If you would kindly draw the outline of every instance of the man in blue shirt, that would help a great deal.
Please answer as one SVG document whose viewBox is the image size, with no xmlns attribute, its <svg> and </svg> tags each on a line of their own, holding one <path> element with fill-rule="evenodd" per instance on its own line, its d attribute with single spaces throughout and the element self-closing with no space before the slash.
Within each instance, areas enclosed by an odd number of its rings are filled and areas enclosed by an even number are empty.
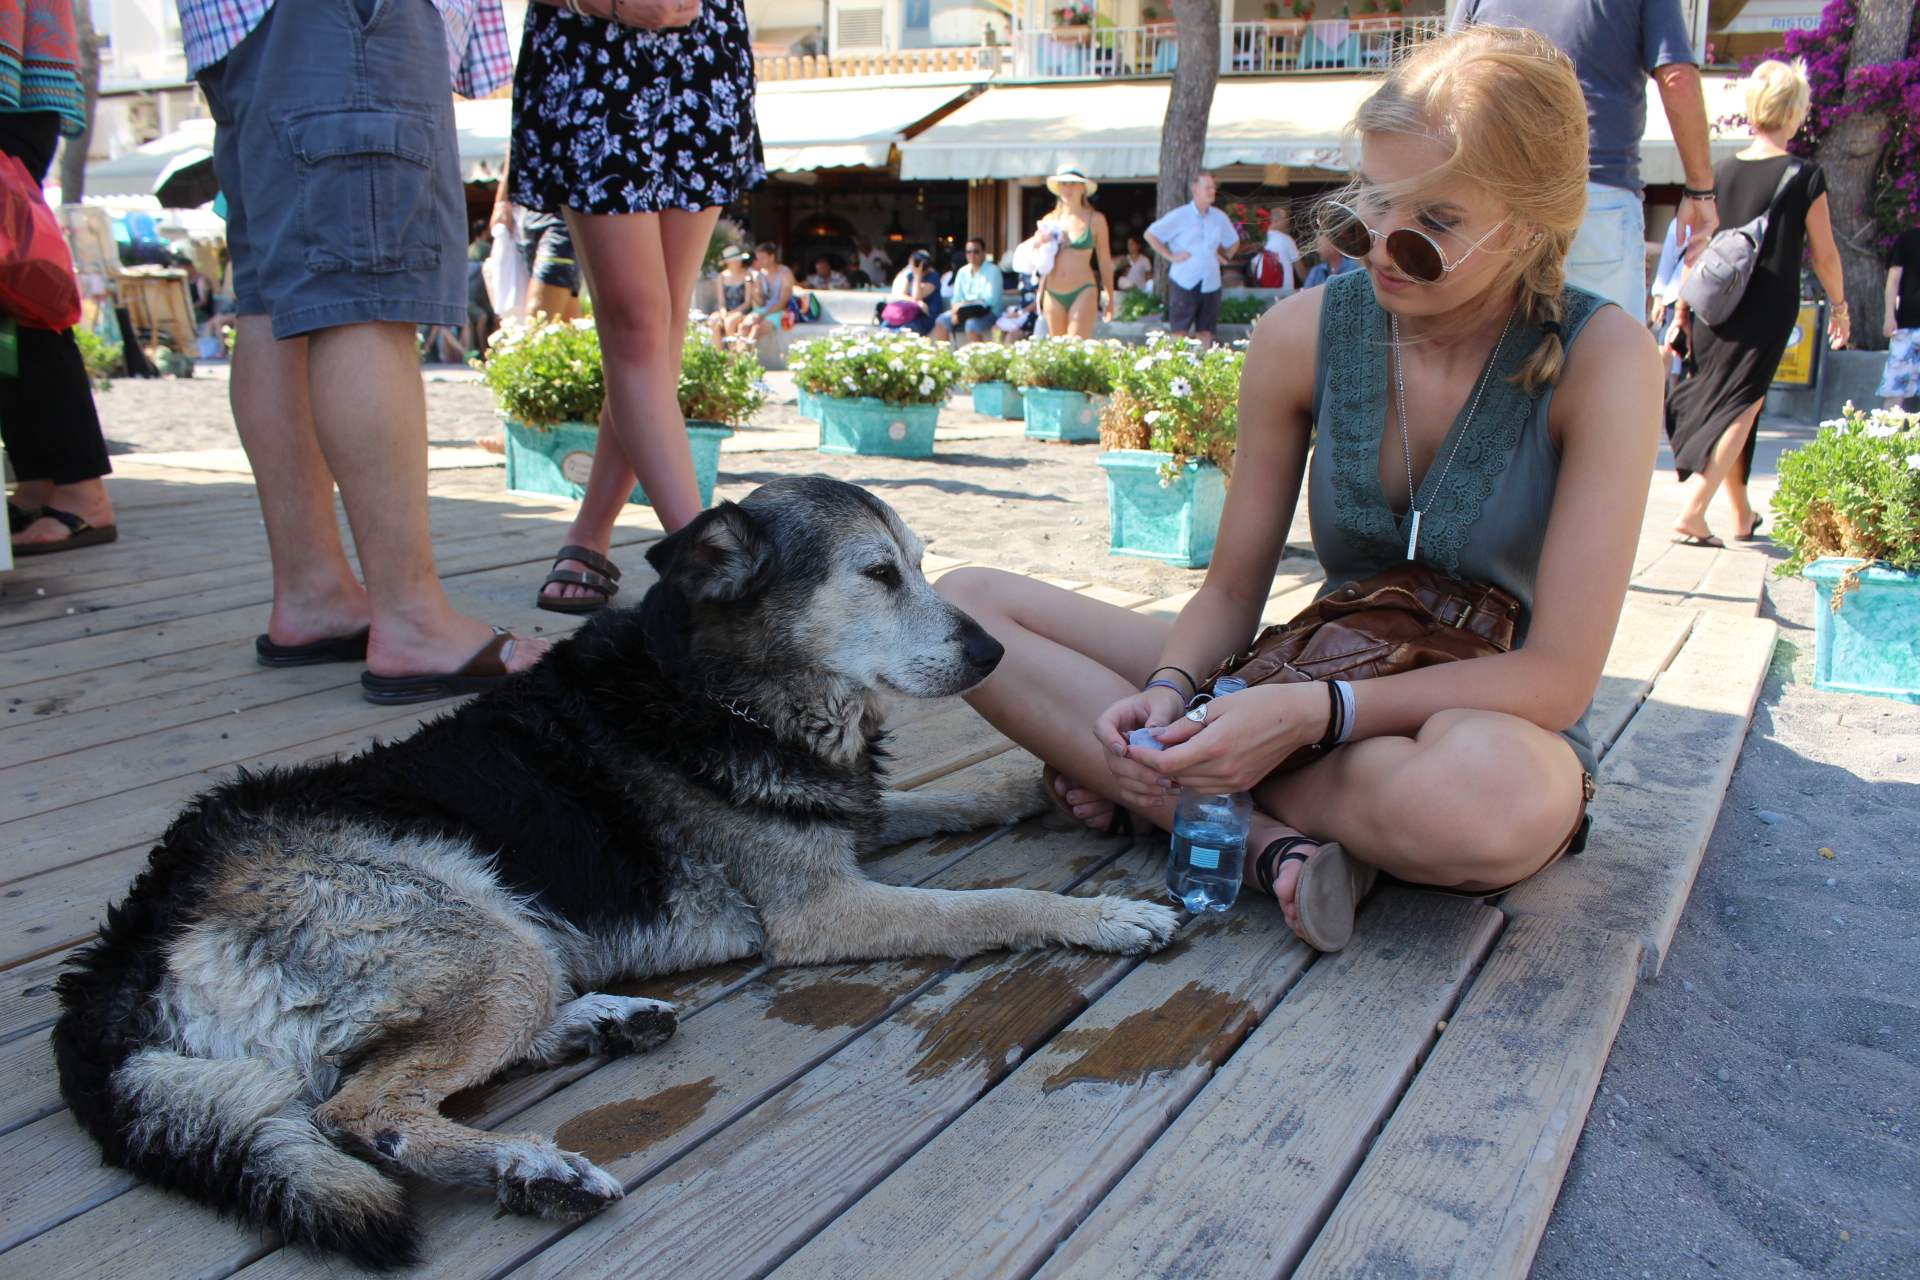
<svg viewBox="0 0 1920 1280">
<path fill-rule="evenodd" d="M 1617 303 L 1638 319 L 1646 317 L 1645 230 L 1639 144 L 1645 129 L 1647 76 L 1655 79 L 1686 177 L 1677 217 L 1683 229 L 1702 241 L 1718 227 L 1710 139 L 1701 80 L 1680 0 L 1461 0 L 1454 18 L 1455 29 L 1476 23 L 1530 28 L 1541 33 L 1570 58 L 1586 96 L 1591 137 L 1587 216 L 1569 254 L 1567 279 Z"/>
<path fill-rule="evenodd" d="M 952 307 L 937 318 L 932 335 L 938 341 L 947 342 L 956 329 L 964 332 L 966 343 L 980 341 L 991 331 L 1003 304 L 1004 284 L 1000 268 L 986 257 L 985 241 L 972 237 L 965 244 L 966 263 L 954 272 L 949 297 Z"/>
<path fill-rule="evenodd" d="M 1172 335 L 1183 338 L 1191 327 L 1204 347 L 1211 344 L 1221 302 L 1221 251 L 1237 247 L 1240 238 L 1237 230 L 1223 212 L 1212 206 L 1218 189 L 1212 174 L 1202 169 L 1190 186 L 1192 201 L 1169 212 L 1146 228 L 1145 238 L 1154 250 L 1169 261 L 1168 325 Z"/>
</svg>

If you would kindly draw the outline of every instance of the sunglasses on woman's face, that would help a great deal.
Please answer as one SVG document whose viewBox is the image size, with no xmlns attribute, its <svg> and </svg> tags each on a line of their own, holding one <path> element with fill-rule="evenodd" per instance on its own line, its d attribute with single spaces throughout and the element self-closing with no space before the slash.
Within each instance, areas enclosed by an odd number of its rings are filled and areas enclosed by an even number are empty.
<svg viewBox="0 0 1920 1280">
<path fill-rule="evenodd" d="M 1370 255 L 1374 238 L 1385 239 L 1389 260 L 1396 269 L 1413 281 L 1424 284 L 1435 284 L 1455 269 L 1506 223 L 1498 224 L 1474 243 L 1456 260 L 1450 263 L 1437 243 L 1424 232 L 1403 227 L 1384 234 L 1371 228 L 1354 209 L 1338 201 L 1329 201 L 1327 206 L 1336 213 L 1323 234 L 1346 259 L 1362 260 Z"/>
</svg>

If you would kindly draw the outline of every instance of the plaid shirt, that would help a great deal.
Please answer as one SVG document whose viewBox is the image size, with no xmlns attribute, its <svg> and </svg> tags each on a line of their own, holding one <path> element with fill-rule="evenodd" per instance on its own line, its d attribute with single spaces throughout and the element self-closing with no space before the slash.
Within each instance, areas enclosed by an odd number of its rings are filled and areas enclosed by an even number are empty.
<svg viewBox="0 0 1920 1280">
<path fill-rule="evenodd" d="M 470 98 L 484 97 L 512 79 L 511 51 L 500 0 L 432 0 L 447 28 L 449 67 L 455 92 Z M 184 45 L 191 75 L 222 59 L 254 29 L 275 0 L 178 0 Z"/>
</svg>

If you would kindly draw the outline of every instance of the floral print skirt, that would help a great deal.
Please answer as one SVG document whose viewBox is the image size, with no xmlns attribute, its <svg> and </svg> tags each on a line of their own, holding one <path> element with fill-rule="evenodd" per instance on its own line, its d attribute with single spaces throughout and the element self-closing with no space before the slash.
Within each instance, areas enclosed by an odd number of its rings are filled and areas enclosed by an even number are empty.
<svg viewBox="0 0 1920 1280">
<path fill-rule="evenodd" d="M 765 180 L 765 170 L 754 108 L 755 72 L 743 0 L 705 0 L 699 19 L 686 28 L 651 31 L 580 16 L 546 4 L 530 4 L 513 90 L 511 197 L 523 207 L 551 213 L 566 207 L 592 214 L 625 214 L 675 209 L 696 210 L 729 203 Z"/>
</svg>

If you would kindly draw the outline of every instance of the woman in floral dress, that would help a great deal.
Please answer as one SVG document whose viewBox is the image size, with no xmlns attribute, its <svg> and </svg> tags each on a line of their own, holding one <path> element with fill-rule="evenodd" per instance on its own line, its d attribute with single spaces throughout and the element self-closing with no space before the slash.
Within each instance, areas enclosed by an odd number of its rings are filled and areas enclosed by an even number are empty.
<svg viewBox="0 0 1920 1280">
<path fill-rule="evenodd" d="M 590 294 L 603 357 L 606 395 L 592 475 L 560 558 L 536 601 L 540 607 L 573 614 L 603 607 L 618 589 L 607 553 L 614 522 L 637 476 L 666 530 L 676 530 L 701 510 L 692 461 L 677 395 L 681 352 L 693 288 L 720 206 L 737 199 L 766 177 L 754 110 L 755 75 L 742 0 L 574 0 L 565 6 L 545 1 L 530 5 L 515 79 L 511 187 L 513 201 L 532 210 L 562 212 L 567 219 Z"/>
</svg>

